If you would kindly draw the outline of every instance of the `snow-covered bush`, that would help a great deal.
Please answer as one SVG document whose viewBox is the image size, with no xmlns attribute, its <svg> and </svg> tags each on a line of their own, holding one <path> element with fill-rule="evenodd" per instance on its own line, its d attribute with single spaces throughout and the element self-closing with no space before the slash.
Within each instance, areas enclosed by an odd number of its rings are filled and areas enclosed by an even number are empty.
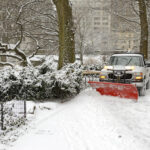
<svg viewBox="0 0 150 150">
<path fill-rule="evenodd" d="M 88 65 L 83 65 L 83 69 L 86 70 L 95 70 L 100 71 L 102 69 L 102 65 L 100 64 L 90 64 Z"/>
<path fill-rule="evenodd" d="M 52 98 L 61 98 L 59 99 L 67 98 L 71 96 L 73 96 L 79 93 L 83 86 L 82 71 L 85 70 L 101 70 L 101 64 L 96 64 L 84 65 L 82 66 L 78 63 L 69 64 L 64 67 L 60 70 L 57 70 L 57 57 L 55 56 L 47 56 L 44 63 L 40 66 L 36 67 L 23 67 L 11 69 L 5 69 L 0 71 L 0 99 L 6 101 L 16 98 L 16 99 L 37 100 L 44 100 Z M 98 58 L 99 62 L 101 62 L 100 58 L 99 60 Z"/>
<path fill-rule="evenodd" d="M 48 71 L 44 74 L 39 71 L 39 74 L 36 74 L 36 76 L 32 75 L 35 74 L 28 71 L 28 76 L 25 75 L 25 73 L 23 73 L 22 80 L 23 85 L 22 87 L 22 91 L 20 91 L 21 95 L 21 98 L 27 99 L 38 100 L 43 100 L 53 98 L 61 98 L 61 99 L 70 97 L 71 96 L 76 95 L 80 91 L 82 84 L 82 69 L 80 65 L 76 63 L 72 64 L 70 64 L 66 66 L 60 70 L 56 70 L 52 72 L 52 70 L 46 70 Z"/>
<path fill-rule="evenodd" d="M 60 98 L 72 96 L 78 94 L 82 88 L 82 67 L 77 63 L 73 63 L 75 64 L 69 64 L 61 69 L 62 70 L 57 71 L 55 74 L 54 84 L 52 90 L 53 97 L 60 97 Z"/>
<path fill-rule="evenodd" d="M 86 59 L 85 57 L 84 64 L 88 65 L 95 64 L 101 64 L 101 63 L 97 58 L 93 57 L 87 57 Z"/>
<path fill-rule="evenodd" d="M 20 88 L 21 85 L 20 84 L 19 78 L 17 77 L 19 77 L 16 71 L 9 68 L 10 69 L 6 68 L 8 69 L 1 70 L 0 73 L 0 97 L 1 101 L 4 100 L 2 101 L 6 101 L 14 98 Z"/>
<path fill-rule="evenodd" d="M 104 64 L 106 64 L 108 62 L 109 58 L 109 56 L 105 55 L 96 55 L 98 56 L 94 55 L 89 55 L 91 56 L 85 56 L 84 60 L 84 64 L 83 67 L 84 65 L 84 70 L 101 70 L 103 68 Z"/>
<path fill-rule="evenodd" d="M 36 82 L 36 77 L 38 74 L 38 70 L 35 69 L 30 67 L 31 68 L 27 67 L 23 68 L 20 68 L 19 70 L 15 68 L 13 69 L 7 69 L 1 70 L 0 79 L 0 95 L 1 101 L 6 101 L 11 100 L 15 98 L 19 98 L 24 96 L 25 98 L 26 93 L 24 91 L 25 87 L 27 87 L 27 85 L 31 85 L 35 83 L 33 82 Z"/>
<path fill-rule="evenodd" d="M 37 87 L 33 89 L 37 89 L 38 92 L 36 96 L 36 99 L 40 99 L 57 98 L 62 98 L 60 99 L 71 97 L 69 96 L 73 96 L 79 93 L 82 87 L 82 70 L 81 66 L 77 63 L 73 63 L 75 64 L 69 64 L 61 69 L 62 70 L 57 70 L 53 72 L 48 72 L 45 74 L 40 74 L 37 78 L 38 81 L 36 85 Z"/>
<path fill-rule="evenodd" d="M 58 56 L 52 55 L 46 57 L 44 62 L 39 68 L 39 70 L 41 74 L 45 74 L 47 72 L 53 72 L 57 70 L 57 68 Z"/>
<path fill-rule="evenodd" d="M 79 93 L 82 87 L 82 72 L 83 68 L 78 63 L 70 64 L 66 65 L 65 67 L 60 70 L 57 70 L 57 64 L 55 60 L 54 62 L 54 57 L 48 57 L 44 63 L 39 67 L 38 68 L 30 67 L 19 68 L 9 69 L 2 70 L 0 76 L 0 96 L 1 100 L 6 101 L 16 98 L 16 99 L 37 100 L 43 100 L 53 98 L 61 98 L 61 99 L 70 97 Z M 44 71 L 43 72 L 43 68 L 49 68 Z"/>
</svg>

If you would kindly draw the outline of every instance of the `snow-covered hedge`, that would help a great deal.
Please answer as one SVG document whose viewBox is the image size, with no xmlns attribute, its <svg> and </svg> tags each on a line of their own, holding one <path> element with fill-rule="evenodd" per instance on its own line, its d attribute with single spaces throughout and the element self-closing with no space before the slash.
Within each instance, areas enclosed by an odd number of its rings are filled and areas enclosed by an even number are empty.
<svg viewBox="0 0 150 150">
<path fill-rule="evenodd" d="M 60 70 L 57 70 L 57 62 L 53 60 L 55 59 L 53 57 L 49 57 L 49 59 L 44 62 L 41 66 L 37 68 L 31 67 L 20 68 L 10 69 L 5 69 L 0 71 L 0 99 L 6 101 L 16 98 L 17 99 L 24 98 L 22 99 L 39 100 L 43 100 L 51 98 L 61 98 L 61 99 L 76 95 L 78 93 L 79 93 L 82 87 L 82 68 L 78 63 L 70 64 L 69 64 Z"/>
<path fill-rule="evenodd" d="M 41 74 L 45 74 L 47 72 L 53 72 L 57 70 L 57 67 L 58 57 L 54 55 L 51 55 L 46 57 L 44 62 L 39 68 L 39 70 Z"/>
<path fill-rule="evenodd" d="M 55 71 L 53 75 L 52 73 L 52 80 L 55 81 L 53 86 L 52 91 L 53 97 L 59 98 L 68 97 L 78 94 L 82 88 L 82 67 L 77 63 L 73 63 L 75 64 L 70 64 L 66 66 L 60 70 L 56 72 Z"/>
<path fill-rule="evenodd" d="M 28 99 L 43 100 L 51 98 L 61 98 L 61 99 L 76 95 L 80 91 L 82 83 L 82 70 L 80 66 L 81 65 L 74 63 L 76 64 L 72 64 L 68 65 L 60 70 L 58 70 L 51 72 L 51 70 L 46 72 L 45 74 L 39 72 L 39 74 L 35 76 L 33 76 L 32 72 L 31 74 L 23 78 L 23 85 L 22 89 L 21 94 L 23 97 L 21 98 Z"/>
<path fill-rule="evenodd" d="M 100 64 L 87 64 L 89 65 L 85 64 L 83 66 L 84 71 L 85 70 L 95 70 L 100 71 L 102 69 L 102 65 Z"/>
<path fill-rule="evenodd" d="M 14 99 L 14 98 L 19 99 L 40 100 L 44 100 L 52 98 L 58 98 L 62 99 L 70 97 L 75 95 L 79 93 L 83 86 L 83 82 L 82 73 L 83 70 L 101 70 L 101 64 L 88 64 L 81 66 L 79 63 L 69 64 L 64 67 L 60 70 L 57 70 L 57 67 L 58 57 L 54 56 L 47 56 L 44 63 L 40 66 L 36 67 L 17 67 L 13 69 L 8 68 L 0 71 L 0 98 L 1 102 L 2 100 L 6 101 Z"/>
</svg>

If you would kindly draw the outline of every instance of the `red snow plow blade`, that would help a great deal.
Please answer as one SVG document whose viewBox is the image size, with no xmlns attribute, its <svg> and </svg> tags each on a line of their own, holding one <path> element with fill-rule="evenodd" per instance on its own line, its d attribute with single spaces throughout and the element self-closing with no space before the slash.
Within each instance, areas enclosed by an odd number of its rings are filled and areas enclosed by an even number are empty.
<svg viewBox="0 0 150 150">
<path fill-rule="evenodd" d="M 102 82 L 90 81 L 88 82 L 91 86 L 92 87 L 96 89 L 96 91 L 97 91 L 102 95 L 117 96 L 122 98 L 126 98 L 131 99 L 138 100 L 138 92 L 136 86 L 132 84 L 126 84 L 118 83 L 106 82 Z"/>
</svg>

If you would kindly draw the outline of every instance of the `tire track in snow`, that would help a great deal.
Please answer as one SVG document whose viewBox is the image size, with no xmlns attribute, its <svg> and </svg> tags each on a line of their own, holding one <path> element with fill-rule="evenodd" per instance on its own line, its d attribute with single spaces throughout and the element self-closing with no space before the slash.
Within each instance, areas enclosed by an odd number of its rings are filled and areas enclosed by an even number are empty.
<svg viewBox="0 0 150 150">
<path fill-rule="evenodd" d="M 138 142 L 148 147 L 150 147 L 150 135 L 147 133 L 150 133 L 150 111 L 149 107 L 150 105 L 150 100 L 149 98 L 150 96 L 146 95 L 148 96 L 138 98 L 140 99 L 135 103 L 134 101 L 126 99 L 107 99 L 102 101 L 103 105 L 105 105 L 113 117 L 114 118 L 121 124 L 119 125 L 126 127 L 126 129 Z"/>
</svg>

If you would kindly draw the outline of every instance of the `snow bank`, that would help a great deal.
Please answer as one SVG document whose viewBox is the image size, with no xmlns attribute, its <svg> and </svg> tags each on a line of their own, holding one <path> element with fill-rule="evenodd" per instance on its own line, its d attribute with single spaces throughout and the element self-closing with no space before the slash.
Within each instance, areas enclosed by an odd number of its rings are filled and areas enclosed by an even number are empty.
<svg viewBox="0 0 150 150">
<path fill-rule="evenodd" d="M 39 109 L 37 113 L 39 115 L 31 126 L 30 130 L 24 136 L 20 137 L 18 141 L 12 144 L 9 150 L 34 150 L 32 149 L 41 150 L 50 150 L 48 149 L 57 150 L 61 149 L 66 150 L 118 150 L 149 150 L 150 144 L 150 136 L 149 138 L 150 128 L 149 124 L 150 112 L 149 106 L 150 100 L 150 95 L 148 90 L 148 96 L 139 99 L 138 103 L 128 99 L 122 99 L 114 97 L 108 96 L 102 96 L 97 92 L 90 88 L 82 92 L 71 101 L 62 104 L 52 110 L 47 110 Z"/>
</svg>

